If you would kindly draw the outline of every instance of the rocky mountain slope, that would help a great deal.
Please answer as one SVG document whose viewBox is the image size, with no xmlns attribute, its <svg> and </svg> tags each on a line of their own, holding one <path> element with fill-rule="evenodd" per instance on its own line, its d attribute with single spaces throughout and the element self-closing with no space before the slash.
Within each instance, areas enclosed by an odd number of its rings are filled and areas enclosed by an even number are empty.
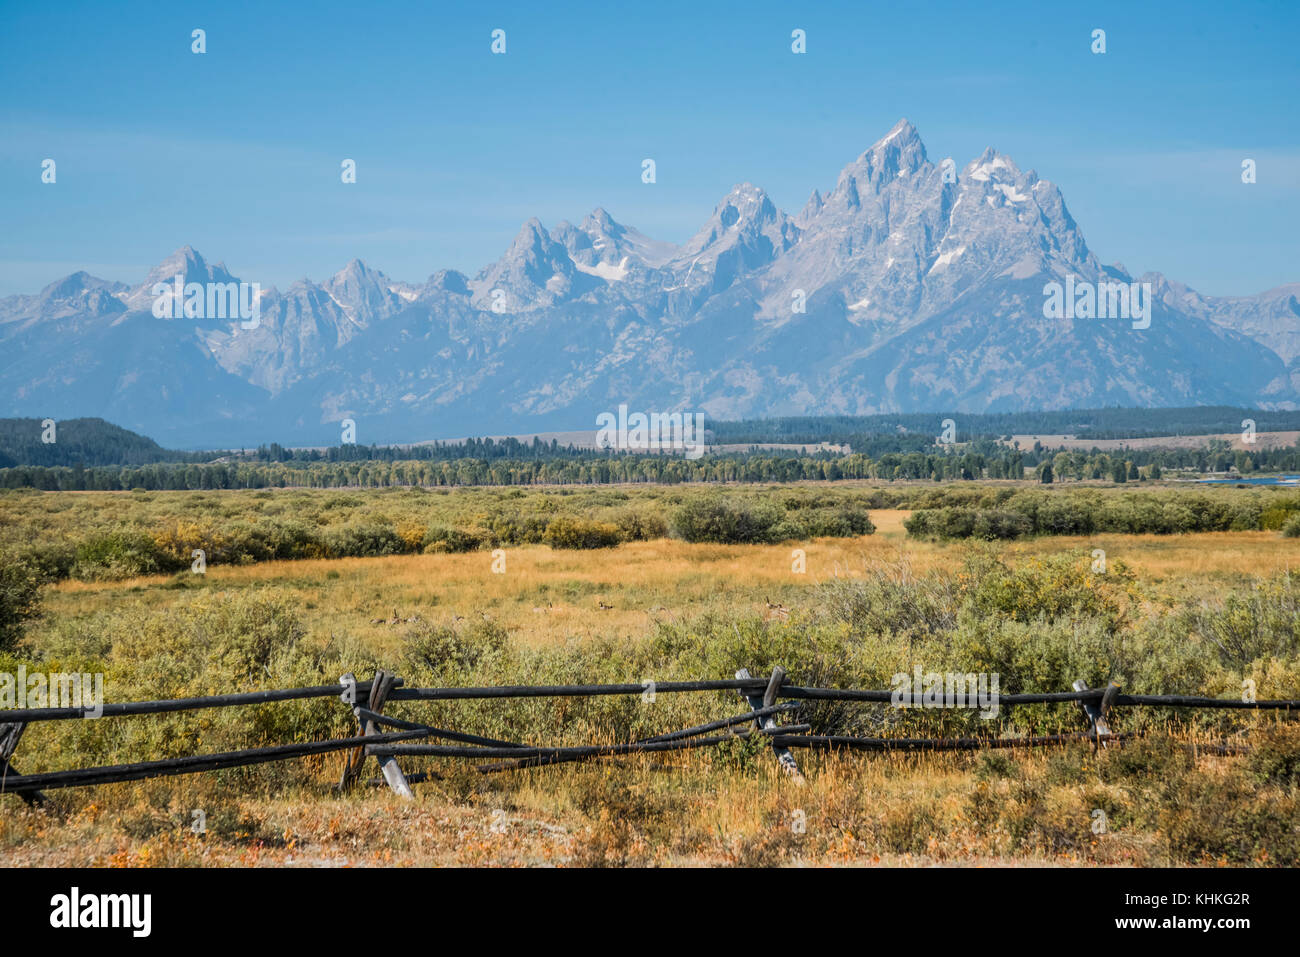
<svg viewBox="0 0 1300 957">
<path fill-rule="evenodd" d="M 599 208 L 577 224 L 526 222 L 500 259 L 471 276 L 443 269 L 423 283 L 400 283 L 355 259 L 327 281 L 260 289 L 258 326 L 249 330 L 236 320 L 154 317 L 157 282 L 229 283 L 241 280 L 188 247 L 176 251 L 133 288 L 77 272 L 34 295 L 0 299 L 0 415 L 53 416 L 99 415 L 175 446 L 246 446 L 273 439 L 298 444 L 334 443 L 343 418 L 356 420 L 358 442 L 411 441 L 441 436 L 594 427 L 594 415 L 623 403 L 646 411 L 703 410 L 713 419 L 786 414 L 1001 410 L 1213 404 L 1295 408 L 1300 402 L 1300 283 L 1242 298 L 1209 298 L 1158 274 L 1136 277 L 1094 256 L 1055 185 L 990 148 L 965 166 L 931 162 L 916 130 L 903 120 L 790 218 L 757 185 L 739 184 L 721 200 L 698 232 L 681 247 L 651 239 Z M 1121 319 L 1044 318 L 1044 286 L 1068 278 L 1074 283 L 1150 282 L 1153 302 L 1148 329 Z"/>
</svg>

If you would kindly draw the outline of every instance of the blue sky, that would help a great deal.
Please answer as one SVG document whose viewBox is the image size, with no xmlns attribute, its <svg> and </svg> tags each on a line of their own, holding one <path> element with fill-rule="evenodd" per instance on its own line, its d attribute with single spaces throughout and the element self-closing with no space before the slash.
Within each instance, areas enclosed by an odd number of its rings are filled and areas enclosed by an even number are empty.
<svg viewBox="0 0 1300 957">
<path fill-rule="evenodd" d="M 683 242 L 734 183 L 753 181 L 790 214 L 904 115 L 916 124 L 934 162 L 951 155 L 962 166 L 990 144 L 1060 185 L 1095 254 L 1138 271 L 1159 270 L 1208 294 L 1249 294 L 1300 278 L 1300 58 L 1300 5 L 1294 2 L 1021 4 L 979 3 L 429 3 L 19 3 L 0 0 L 0 295 L 32 291 L 76 268 L 133 283 L 175 247 L 188 243 L 246 280 L 285 286 L 297 278 L 324 279 L 355 256 L 399 279 L 418 281 L 444 266 L 472 273 L 499 256 L 525 219 L 578 221 L 595 206 L 657 238 Z M 488 51 L 493 28 L 508 32 L 505 56 Z M 342 159 L 357 161 L 357 184 L 339 182 Z M 207 54 L 190 53 L 192 29 L 206 29 Z M 40 183 L 41 160 L 57 161 L 57 184 Z M 790 53 L 792 29 L 807 31 L 807 54 Z M 1241 160 L 1258 163 L 1258 183 L 1240 183 Z M 658 183 L 641 183 L 641 160 L 656 159 Z M 1107 53 L 1090 53 L 1092 29 L 1106 29 Z"/>
</svg>

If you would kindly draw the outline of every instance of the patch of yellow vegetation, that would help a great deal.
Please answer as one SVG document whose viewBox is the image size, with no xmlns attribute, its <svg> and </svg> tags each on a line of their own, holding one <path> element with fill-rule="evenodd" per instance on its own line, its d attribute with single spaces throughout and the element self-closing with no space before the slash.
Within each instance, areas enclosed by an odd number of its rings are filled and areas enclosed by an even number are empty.
<svg viewBox="0 0 1300 957">
<path fill-rule="evenodd" d="M 767 613 L 769 603 L 797 610 L 808 588 L 833 577 L 858 577 L 879 563 L 906 557 L 914 574 L 959 564 L 969 544 L 910 541 L 903 527 L 907 510 L 873 510 L 877 532 L 871 536 L 769 545 L 692 544 L 672 539 L 628 543 L 613 549 L 555 550 L 543 545 L 505 548 L 504 572 L 494 573 L 492 552 L 270 562 L 241 566 L 209 565 L 201 587 L 242 588 L 277 585 L 300 593 L 305 622 L 325 630 L 383 637 L 410 618 L 446 624 L 483 615 L 500 624 L 525 643 L 545 643 L 600 634 L 641 635 L 656 621 L 692 614 L 715 604 Z M 1141 581 L 1193 591 L 1208 584 L 1268 575 L 1300 565 L 1300 539 L 1281 539 L 1276 533 L 1251 531 L 1189 534 L 1174 536 L 1105 534 L 1091 537 L 1048 537 L 998 546 L 1013 557 L 1044 556 L 1067 550 L 1105 550 L 1108 560 L 1123 560 Z M 50 590 L 50 610 L 63 614 L 92 612 L 137 594 L 151 603 L 166 603 L 178 579 L 162 576 L 107 583 L 64 581 Z M 803 550 L 806 572 L 795 573 L 795 548 Z"/>
</svg>

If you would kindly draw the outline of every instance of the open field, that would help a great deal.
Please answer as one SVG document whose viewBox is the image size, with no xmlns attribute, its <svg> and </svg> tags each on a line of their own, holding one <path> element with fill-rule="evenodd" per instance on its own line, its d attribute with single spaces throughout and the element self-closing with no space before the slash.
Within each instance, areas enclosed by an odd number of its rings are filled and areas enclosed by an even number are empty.
<svg viewBox="0 0 1300 957">
<path fill-rule="evenodd" d="M 191 575 L 138 577 L 118 582 L 65 581 L 51 588 L 45 602 L 51 613 L 72 616 L 105 611 L 137 595 L 162 606 L 196 589 L 251 589 L 275 586 L 293 596 L 308 628 L 343 627 L 382 646 L 395 630 L 386 621 L 419 615 L 423 620 L 447 624 L 486 614 L 525 642 L 542 644 L 601 634 L 636 634 L 656 624 L 716 606 L 758 614 L 765 613 L 768 599 L 795 609 L 817 600 L 817 588 L 829 578 L 860 578 L 904 555 L 916 575 L 949 568 L 960 559 L 961 545 L 908 540 L 902 525 L 908 510 L 872 511 L 877 533 L 859 538 L 814 540 L 800 545 L 808 557 L 805 575 L 791 573 L 791 546 L 691 544 L 669 539 L 633 543 L 593 553 L 529 545 L 507 551 L 505 574 L 491 574 L 491 553 L 413 555 L 363 559 L 277 561 L 245 566 L 210 566 L 202 581 Z M 1010 560 L 1100 549 L 1129 565 L 1144 583 L 1184 597 L 1194 596 L 1207 585 L 1223 587 L 1300 568 L 1300 539 L 1282 539 L 1270 531 L 1172 536 L 1134 535 L 1063 536 L 1010 544 L 1004 552 Z"/>
<path fill-rule="evenodd" d="M 1158 535 L 1041 536 L 1007 543 L 917 541 L 903 529 L 909 509 L 871 508 L 872 533 L 753 544 L 694 543 L 662 535 L 589 550 L 505 544 L 499 573 L 489 542 L 473 550 L 210 564 L 204 572 L 58 580 L 41 588 L 42 613 L 0 657 L 0 669 L 102 671 L 108 701 L 319 684 L 385 667 L 420 685 L 641 681 L 728 677 L 740 666 L 759 674 L 782 663 L 795 683 L 882 688 L 911 668 L 1000 673 L 1003 692 L 1066 690 L 1073 679 L 1121 681 L 1126 691 L 1239 697 L 1248 678 L 1261 698 L 1300 698 L 1300 539 L 1260 530 Z M 403 759 L 406 770 L 436 772 L 410 805 L 375 787 L 334 795 L 340 757 L 52 793 L 53 811 L 29 811 L 13 796 L 0 796 L 0 849 L 11 864 L 515 865 L 866 864 L 1295 864 L 1300 862 L 1300 737 L 1294 719 L 1254 712 L 1199 714 L 1128 709 L 1113 724 L 1146 737 L 1096 754 L 1085 744 L 1034 752 L 921 755 L 797 754 L 808 784 L 797 788 L 762 747 L 747 745 L 488 775 L 440 759 Z M 220 712 L 30 725 L 14 759 L 23 773 L 347 735 L 352 719 L 337 701 L 320 701 Z M 197 503 L 217 528 L 267 515 L 316 517 L 347 508 L 398 524 L 434 503 L 453 512 L 420 518 L 426 524 L 474 516 L 499 506 L 500 491 L 315 493 L 279 490 L 255 493 L 50 494 L 5 501 L 6 515 L 23 514 L 28 546 L 66 533 L 69 516 L 108 528 L 112 519 L 183 521 Z M 550 744 L 625 740 L 739 712 L 735 697 L 723 693 L 638 700 L 398 703 L 389 712 L 466 731 Z M 992 722 L 951 712 L 902 712 L 875 706 L 812 709 L 805 717 L 819 732 L 900 734 L 1051 733 L 1085 727 L 1070 707 L 1010 708 Z M 670 491 L 653 488 L 580 492 L 591 516 L 606 508 L 646 512 Z M 571 504 L 542 489 L 507 501 L 521 515 Z M 1226 758 L 1184 746 L 1224 741 L 1253 743 L 1253 753 Z M 773 492 L 848 500 L 864 490 L 848 485 Z M 189 832 L 194 809 L 205 811 L 207 834 Z M 1109 562 L 1104 575 L 1090 570 L 1098 548 Z M 320 510 L 326 496 L 353 502 Z"/>
</svg>

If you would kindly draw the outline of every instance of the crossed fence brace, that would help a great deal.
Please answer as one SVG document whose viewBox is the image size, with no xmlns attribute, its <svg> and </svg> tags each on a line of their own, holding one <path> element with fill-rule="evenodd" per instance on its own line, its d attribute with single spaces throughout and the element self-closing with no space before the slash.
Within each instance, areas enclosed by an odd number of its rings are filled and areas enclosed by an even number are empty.
<svg viewBox="0 0 1300 957">
<path fill-rule="evenodd" d="M 46 802 L 43 790 L 127 781 L 266 763 L 334 752 L 347 752 L 338 788 L 345 791 L 356 785 L 368 756 L 376 757 L 387 786 L 405 799 L 414 798 L 409 784 L 429 778 L 428 774 L 405 775 L 396 760 L 399 756 L 432 756 L 492 760 L 477 765 L 477 771 L 488 773 L 632 754 L 676 751 L 717 745 L 738 739 L 757 738 L 767 741 L 781 769 L 798 784 L 805 782 L 791 749 L 894 751 L 967 750 L 1047 746 L 1082 740 L 1092 741 L 1095 750 L 1127 736 L 1111 733 L 1108 716 L 1115 706 L 1152 706 L 1300 711 L 1300 700 L 1241 701 L 1177 695 L 1123 695 L 1116 683 L 1092 690 L 1080 679 L 1070 692 L 999 695 L 999 705 L 1074 702 L 1091 723 L 1087 732 L 1008 738 L 878 738 L 811 734 L 810 724 L 779 725 L 777 718 L 798 708 L 800 701 L 831 700 L 888 704 L 894 692 L 886 690 L 799 687 L 786 684 L 786 671 L 778 665 L 767 679 L 751 677 L 746 669 L 737 670 L 734 680 L 656 683 L 657 693 L 733 690 L 749 705 L 745 713 L 627 743 L 554 747 L 537 747 L 385 716 L 383 709 L 390 701 L 443 700 L 641 694 L 643 684 L 445 688 L 407 688 L 396 675 L 381 668 L 370 682 L 358 682 L 353 674 L 342 675 L 340 684 L 169 700 L 104 704 L 98 710 L 103 717 L 154 714 L 337 696 L 352 708 L 360 733 L 351 737 L 118 765 L 20 775 L 12 764 L 13 753 L 28 722 L 85 718 L 87 708 L 10 709 L 0 724 L 0 793 L 15 792 L 31 805 Z M 1221 753 L 1240 753 L 1234 745 L 1201 747 Z M 408 743 L 433 738 L 453 744 Z"/>
<path fill-rule="evenodd" d="M 1114 681 L 1108 683 L 1099 699 L 1095 700 L 1080 699 L 1078 705 L 1090 722 L 1094 751 L 1105 746 L 1113 736 L 1108 723 L 1108 716 L 1121 687 Z M 1089 691 L 1088 684 L 1082 679 L 1077 679 L 1072 686 L 1076 692 Z"/>
</svg>

